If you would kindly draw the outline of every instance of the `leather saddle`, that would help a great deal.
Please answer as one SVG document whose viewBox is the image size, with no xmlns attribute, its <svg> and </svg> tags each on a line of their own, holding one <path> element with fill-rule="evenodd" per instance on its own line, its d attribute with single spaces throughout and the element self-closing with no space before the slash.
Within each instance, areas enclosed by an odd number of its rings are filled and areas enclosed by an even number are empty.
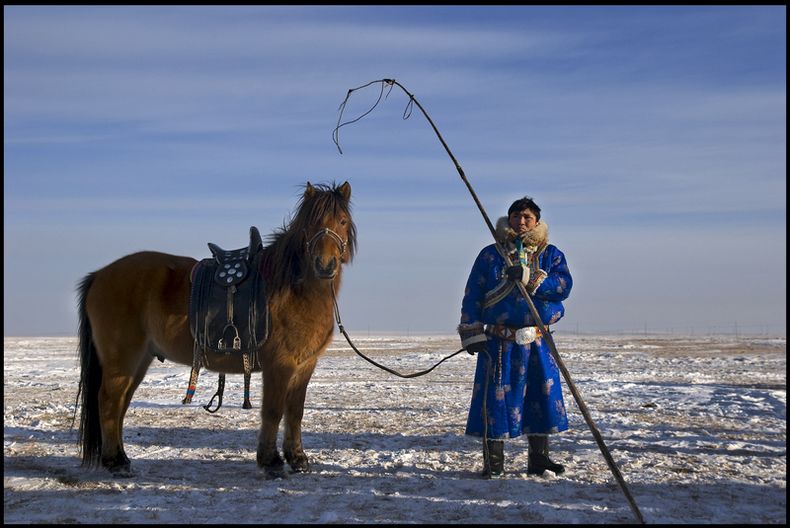
<svg viewBox="0 0 790 528">
<path fill-rule="evenodd" d="M 270 327 L 270 315 L 268 309 L 268 294 L 264 278 L 259 268 L 263 250 L 263 244 L 258 229 L 253 225 L 250 229 L 250 241 L 247 247 L 228 251 L 212 243 L 207 243 L 213 257 L 204 259 L 194 266 L 191 276 L 192 282 L 189 304 L 189 319 L 190 329 L 196 345 L 196 357 L 199 349 L 203 352 L 204 366 L 212 353 L 245 355 L 245 362 L 268 338 Z"/>
</svg>

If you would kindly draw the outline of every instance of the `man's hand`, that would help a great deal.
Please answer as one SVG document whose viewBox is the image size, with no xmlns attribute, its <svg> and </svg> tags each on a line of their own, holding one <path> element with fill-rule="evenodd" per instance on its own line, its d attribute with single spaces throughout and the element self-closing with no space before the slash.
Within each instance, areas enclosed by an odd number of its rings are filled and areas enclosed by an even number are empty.
<svg viewBox="0 0 790 528">
<path fill-rule="evenodd" d="M 506 275 L 509 281 L 518 282 L 522 280 L 523 274 L 523 267 L 520 265 L 516 265 L 506 268 Z"/>
<path fill-rule="evenodd" d="M 480 353 L 485 352 L 487 348 L 487 341 L 480 341 L 478 342 L 472 343 L 466 347 L 466 351 L 471 355 L 479 352 Z"/>
<path fill-rule="evenodd" d="M 521 282 L 526 285 L 528 283 L 530 276 L 529 269 L 519 263 L 518 265 L 508 267 L 505 272 L 508 280 L 515 282 Z"/>
</svg>

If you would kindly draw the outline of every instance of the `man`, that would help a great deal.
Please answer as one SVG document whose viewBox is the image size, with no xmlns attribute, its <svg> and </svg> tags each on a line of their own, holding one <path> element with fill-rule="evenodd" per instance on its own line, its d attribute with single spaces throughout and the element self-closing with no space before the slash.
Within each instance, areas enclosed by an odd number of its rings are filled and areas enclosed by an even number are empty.
<svg viewBox="0 0 790 528">
<path fill-rule="evenodd" d="M 508 211 L 508 216 L 498 219 L 496 230 L 499 247 L 495 244 L 487 246 L 479 253 L 468 279 L 462 304 L 461 319 L 458 330 L 464 347 L 471 354 L 478 354 L 473 391 L 466 431 L 467 435 L 483 437 L 484 465 L 483 477 L 488 478 L 504 475 L 504 439 L 527 435 L 529 444 L 528 473 L 542 475 L 547 469 L 557 474 L 564 472 L 564 467 L 549 458 L 548 435 L 567 430 L 568 424 L 560 383 L 559 370 L 516 283 L 521 282 L 525 287 L 547 329 L 564 315 L 563 301 L 570 295 L 572 279 L 563 253 L 548 242 L 548 226 L 541 218 L 541 210 L 529 196 L 514 201 Z M 500 250 L 507 252 L 514 266 L 508 267 Z"/>
</svg>

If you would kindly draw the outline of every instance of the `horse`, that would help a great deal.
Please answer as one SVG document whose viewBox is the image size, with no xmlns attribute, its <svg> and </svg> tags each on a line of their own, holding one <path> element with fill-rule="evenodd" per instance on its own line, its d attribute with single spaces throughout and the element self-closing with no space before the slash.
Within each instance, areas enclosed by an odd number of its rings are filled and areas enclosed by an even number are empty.
<svg viewBox="0 0 790 528">
<path fill-rule="evenodd" d="M 343 266 L 352 261 L 356 250 L 356 229 L 350 210 L 351 184 L 316 184 L 306 183 L 295 213 L 268 237 L 260 261 L 260 269 L 268 281 L 268 303 L 271 326 L 269 336 L 257 351 L 263 384 L 256 462 L 268 480 L 287 476 L 276 444 L 280 423 L 284 420 L 283 453 L 292 473 L 309 472 L 309 460 L 302 447 L 301 428 L 307 386 L 318 360 L 333 338 L 334 295 L 341 283 Z M 194 258 L 150 251 L 129 254 L 84 277 L 78 284 L 79 346 L 80 377 L 75 410 L 81 406 L 78 440 L 84 468 L 101 466 L 117 477 L 132 477 L 131 463 L 123 448 L 123 421 L 134 393 L 155 356 L 192 366 L 194 341 L 190 331 L 188 317 L 191 271 L 197 262 Z M 232 374 L 244 373 L 239 363 L 216 357 L 210 370 Z"/>
</svg>

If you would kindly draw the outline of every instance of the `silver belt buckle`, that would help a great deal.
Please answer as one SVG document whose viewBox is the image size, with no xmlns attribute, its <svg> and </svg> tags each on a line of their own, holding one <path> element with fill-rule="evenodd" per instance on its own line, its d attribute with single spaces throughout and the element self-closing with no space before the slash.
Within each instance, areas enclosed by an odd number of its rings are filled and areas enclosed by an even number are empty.
<svg viewBox="0 0 790 528">
<path fill-rule="evenodd" d="M 520 345 L 525 345 L 531 343 L 537 339 L 537 327 L 523 327 L 516 330 L 515 335 L 515 342 Z"/>
</svg>

